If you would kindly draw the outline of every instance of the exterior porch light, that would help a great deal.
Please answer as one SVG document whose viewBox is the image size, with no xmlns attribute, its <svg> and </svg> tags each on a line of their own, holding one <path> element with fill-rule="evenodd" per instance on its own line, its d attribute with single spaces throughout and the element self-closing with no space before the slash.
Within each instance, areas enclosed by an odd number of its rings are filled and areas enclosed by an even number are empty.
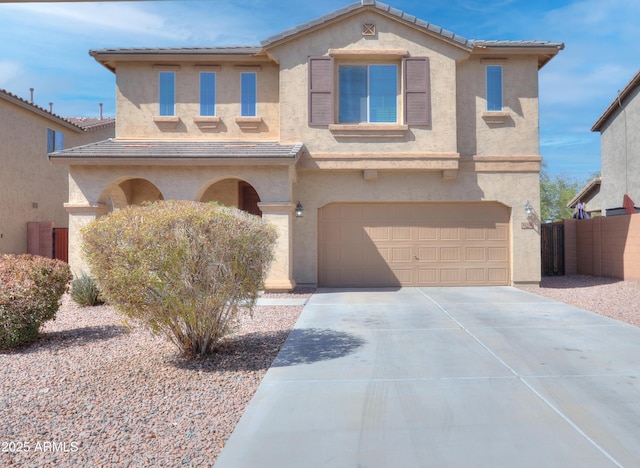
<svg viewBox="0 0 640 468">
<path fill-rule="evenodd" d="M 297 205 L 295 209 L 295 216 L 298 217 L 303 217 L 303 207 L 299 201 L 298 201 Z"/>
<path fill-rule="evenodd" d="M 527 201 L 524 208 L 525 209 L 525 213 L 528 219 L 529 218 L 531 217 L 533 213 L 533 209 L 529 201 Z"/>
</svg>

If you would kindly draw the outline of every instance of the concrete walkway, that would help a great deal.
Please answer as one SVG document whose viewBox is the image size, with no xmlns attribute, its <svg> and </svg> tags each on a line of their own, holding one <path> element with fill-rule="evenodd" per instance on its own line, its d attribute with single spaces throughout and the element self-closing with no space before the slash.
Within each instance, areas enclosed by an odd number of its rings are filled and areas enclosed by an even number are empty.
<svg viewBox="0 0 640 468">
<path fill-rule="evenodd" d="M 640 466 L 640 329 L 567 305 L 507 287 L 483 288 L 405 288 L 397 290 L 318 290 L 307 303 L 300 318 L 217 461 L 216 468 L 405 467 L 579 467 Z"/>
</svg>

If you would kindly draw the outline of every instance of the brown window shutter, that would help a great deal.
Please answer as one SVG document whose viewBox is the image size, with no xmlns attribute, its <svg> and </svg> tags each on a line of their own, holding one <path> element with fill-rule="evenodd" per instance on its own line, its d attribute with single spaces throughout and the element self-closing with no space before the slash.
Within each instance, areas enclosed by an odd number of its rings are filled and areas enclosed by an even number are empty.
<svg viewBox="0 0 640 468">
<path fill-rule="evenodd" d="M 429 63 L 428 57 L 412 57 L 403 59 L 404 77 L 404 108 L 405 124 L 410 125 L 431 125 L 431 120 L 430 74 Z"/>
<path fill-rule="evenodd" d="M 309 99 L 308 108 L 310 125 L 328 125 L 334 123 L 334 100 L 333 96 L 334 84 L 334 66 L 333 57 L 324 56 L 320 57 L 310 57 L 308 65 L 309 71 Z"/>
</svg>

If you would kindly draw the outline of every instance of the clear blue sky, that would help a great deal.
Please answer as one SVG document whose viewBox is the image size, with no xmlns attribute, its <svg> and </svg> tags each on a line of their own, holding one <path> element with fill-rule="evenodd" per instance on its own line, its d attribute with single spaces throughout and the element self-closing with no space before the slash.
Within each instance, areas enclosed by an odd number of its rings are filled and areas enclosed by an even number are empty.
<svg viewBox="0 0 640 468">
<path fill-rule="evenodd" d="M 185 0 L 176 1 L 61 3 L 0 3 L 0 87 L 28 100 L 30 87 L 35 88 L 35 103 L 46 108 L 53 101 L 55 113 L 65 116 L 98 116 L 98 102 L 104 102 L 104 115 L 115 115 L 115 77 L 88 55 L 88 50 L 112 47 L 157 47 L 259 45 L 262 39 L 353 3 L 349 0 L 320 0 L 313 2 L 294 0 Z M 590 132 L 591 126 L 640 67 L 640 26 L 640 2 L 625 0 L 495 0 L 392 0 L 385 3 L 469 39 L 497 40 L 547 40 L 565 43 L 565 49 L 540 71 L 540 123 L 541 153 L 551 174 L 567 174 L 582 181 L 600 169 L 600 134 Z"/>
</svg>

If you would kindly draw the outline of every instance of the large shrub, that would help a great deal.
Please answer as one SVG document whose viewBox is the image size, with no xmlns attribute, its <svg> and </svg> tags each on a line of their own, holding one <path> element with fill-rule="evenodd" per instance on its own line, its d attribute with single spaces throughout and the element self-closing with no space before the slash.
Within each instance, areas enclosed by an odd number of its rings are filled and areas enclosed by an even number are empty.
<svg viewBox="0 0 640 468">
<path fill-rule="evenodd" d="M 0 349 L 6 349 L 29 343 L 36 339 L 41 325 L 46 321 L 54 319 L 60 305 L 60 299 L 65 292 L 72 277 L 69 266 L 63 262 L 38 256 L 26 255 L 1 255 L 0 260 Z"/>
<path fill-rule="evenodd" d="M 142 320 L 152 331 L 166 335 L 185 355 L 196 356 L 212 352 L 219 339 L 231 331 L 234 320 L 242 307 L 252 310 L 273 257 L 273 249 L 277 236 L 275 228 L 261 219 L 236 209 L 210 204 L 182 201 L 161 201 L 151 204 L 128 207 L 98 219 L 83 229 L 83 250 L 92 273 L 104 298 L 121 313 L 128 317 Z"/>
</svg>

